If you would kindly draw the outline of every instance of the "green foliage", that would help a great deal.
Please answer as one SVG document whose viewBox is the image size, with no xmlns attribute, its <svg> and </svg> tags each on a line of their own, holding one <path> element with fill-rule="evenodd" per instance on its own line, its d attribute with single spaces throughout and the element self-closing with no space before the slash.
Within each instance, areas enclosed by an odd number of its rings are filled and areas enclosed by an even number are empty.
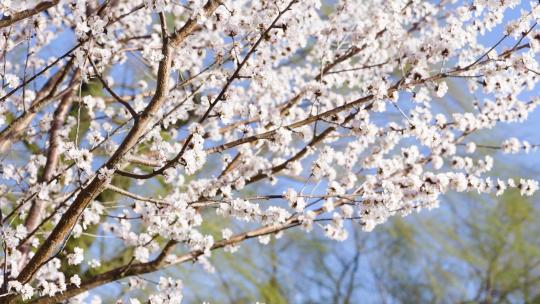
<svg viewBox="0 0 540 304">
<path fill-rule="evenodd" d="M 531 283 L 540 281 L 540 251 L 538 245 L 540 238 L 535 231 L 539 231 L 540 224 L 535 220 L 538 216 L 538 211 L 531 202 L 524 199 L 515 190 L 494 202 L 473 202 L 442 221 L 438 219 L 421 221 L 422 229 L 414 238 L 418 240 L 414 248 L 403 246 L 397 251 L 386 250 L 386 259 L 404 261 L 402 251 L 411 250 L 416 259 L 407 259 L 405 263 L 415 271 L 409 270 L 403 267 L 382 270 L 386 277 L 384 281 L 389 286 L 392 296 L 402 302 L 406 302 L 411 299 L 433 302 L 440 302 L 447 299 L 458 301 L 469 301 L 473 303 L 496 302 L 511 302 L 518 298 L 520 302 L 530 302 L 537 298 L 540 291 L 537 284 Z M 410 237 L 409 230 L 403 230 L 400 221 L 393 221 L 391 228 L 393 236 L 401 240 Z M 408 276 L 418 270 L 416 276 Z"/>
</svg>

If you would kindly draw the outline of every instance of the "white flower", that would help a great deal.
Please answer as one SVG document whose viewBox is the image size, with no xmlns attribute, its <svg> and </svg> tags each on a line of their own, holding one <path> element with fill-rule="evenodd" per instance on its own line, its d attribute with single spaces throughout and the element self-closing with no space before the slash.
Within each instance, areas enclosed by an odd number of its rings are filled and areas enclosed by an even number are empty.
<svg viewBox="0 0 540 304">
<path fill-rule="evenodd" d="M 19 78 L 16 75 L 12 74 L 6 74 L 4 78 L 8 86 L 8 87 L 13 89 L 19 86 L 21 82 Z"/>
<path fill-rule="evenodd" d="M 340 206 L 340 211 L 343 218 L 351 218 L 353 216 L 354 210 L 350 205 L 344 205 Z"/>
<path fill-rule="evenodd" d="M 91 131 L 93 132 L 88 133 L 86 137 L 90 145 L 93 147 L 97 146 L 98 144 L 102 142 L 104 138 L 103 137 L 98 130 Z"/>
<path fill-rule="evenodd" d="M 77 274 L 73 275 L 70 279 L 70 283 L 74 284 L 75 286 L 80 287 L 81 281 L 80 277 Z"/>
<path fill-rule="evenodd" d="M 288 202 L 290 207 L 294 209 L 298 212 L 302 212 L 305 208 L 306 204 L 303 197 L 299 197 L 297 192 L 294 189 L 290 188 L 285 192 L 285 198 Z"/>
<path fill-rule="evenodd" d="M 201 169 L 204 165 L 206 161 L 206 152 L 203 150 L 190 149 L 184 153 L 183 158 L 186 164 L 185 169 L 187 174 L 190 175 L 194 174 L 197 171 Z"/>
<path fill-rule="evenodd" d="M 223 239 L 227 240 L 231 238 L 230 237 L 234 234 L 233 233 L 230 229 L 226 228 L 222 230 L 222 235 Z"/>
<path fill-rule="evenodd" d="M 305 214 L 300 215 L 298 219 L 301 224 L 301 228 L 307 232 L 311 231 L 313 226 L 314 218 L 315 220 L 316 215 L 313 211 L 309 210 L 304 213 Z"/>
<path fill-rule="evenodd" d="M 285 146 L 289 144 L 292 140 L 292 131 L 286 128 L 279 128 L 276 132 L 274 138 L 276 144 L 281 146 Z"/>
<path fill-rule="evenodd" d="M 140 246 L 139 246 L 135 248 L 134 254 L 134 258 L 138 261 L 143 262 L 143 263 L 148 261 L 149 259 L 150 252 L 149 252 L 148 248 Z"/>
<path fill-rule="evenodd" d="M 513 137 L 503 141 L 502 145 L 502 149 L 504 153 L 515 154 L 519 152 L 520 146 L 520 141 L 516 138 Z"/>
<path fill-rule="evenodd" d="M 466 144 L 466 152 L 469 153 L 474 153 L 476 150 L 476 144 L 474 142 L 470 142 Z"/>
<path fill-rule="evenodd" d="M 334 210 L 335 205 L 333 199 L 329 198 L 325 200 L 323 204 L 323 207 L 326 212 L 330 212 Z"/>
<path fill-rule="evenodd" d="M 435 95 L 440 98 L 444 97 L 446 94 L 448 90 L 448 87 L 445 81 L 442 81 L 436 85 L 435 88 Z"/>
<path fill-rule="evenodd" d="M 143 58 L 144 58 L 151 62 L 157 62 L 161 61 L 164 57 L 164 56 L 160 48 L 157 48 L 146 45 L 145 46 L 144 44 L 142 53 Z"/>
<path fill-rule="evenodd" d="M 30 285 L 27 283 L 28 284 L 24 284 L 24 285 L 20 292 L 23 300 L 27 300 L 31 299 L 34 294 L 34 288 Z"/>
<path fill-rule="evenodd" d="M 384 80 L 380 80 L 382 81 L 377 81 L 377 84 L 373 88 L 373 92 L 376 99 L 380 100 L 384 99 L 388 92 L 388 87 L 389 89 L 388 83 Z"/>
<path fill-rule="evenodd" d="M 270 241 L 271 239 L 270 234 L 265 234 L 267 235 L 263 235 L 258 237 L 259 243 L 264 244 L 262 245 L 267 245 Z"/>
<path fill-rule="evenodd" d="M 27 234 L 28 233 L 27 230 L 26 226 L 20 224 L 18 225 L 17 226 L 15 232 L 15 237 L 22 240 Z"/>
<path fill-rule="evenodd" d="M 79 247 L 75 247 L 73 253 L 68 255 L 68 264 L 71 265 L 79 265 L 84 259 L 83 249 Z"/>
<path fill-rule="evenodd" d="M 92 33 L 92 34 L 96 36 L 101 34 L 104 32 L 104 28 L 106 24 L 106 22 L 97 16 L 91 16 L 87 21 L 88 25 L 89 23 L 89 28 Z"/>
<path fill-rule="evenodd" d="M 105 167 L 99 168 L 97 178 L 101 180 L 106 180 L 111 179 L 115 171 L 114 169 L 109 169 Z"/>
<path fill-rule="evenodd" d="M 89 261 L 88 264 L 90 268 L 96 268 L 101 266 L 101 262 L 100 261 L 96 259 L 93 259 Z"/>
<path fill-rule="evenodd" d="M 521 179 L 519 185 L 519 187 L 521 195 L 532 196 L 539 188 L 539 182 L 535 180 L 527 179 Z"/>
<path fill-rule="evenodd" d="M 34 288 L 30 285 L 27 283 L 23 285 L 20 282 L 16 281 L 9 281 L 8 284 L 8 291 L 14 290 L 16 292 L 20 294 L 21 294 L 23 300 L 29 300 L 34 294 Z"/>
<path fill-rule="evenodd" d="M 23 286 L 20 282 L 13 280 L 15 281 L 9 281 L 8 284 L 8 291 L 11 290 L 15 290 L 16 292 L 20 292 L 21 289 L 22 291 L 22 286 Z"/>
<path fill-rule="evenodd" d="M 197 123 L 192 123 L 189 127 L 189 132 L 193 134 L 197 134 L 201 136 L 203 136 L 205 133 L 204 127 L 201 124 Z"/>
<path fill-rule="evenodd" d="M 506 185 L 503 180 L 498 179 L 497 182 L 497 184 L 495 186 L 496 192 L 496 196 L 499 196 L 503 194 L 506 189 Z"/>
<path fill-rule="evenodd" d="M 443 158 L 439 156 L 434 156 L 432 159 L 433 168 L 436 170 L 441 169 L 444 163 L 444 162 Z"/>
<path fill-rule="evenodd" d="M 436 124 L 441 128 L 447 123 L 447 118 L 442 114 L 437 114 L 435 117 Z"/>
<path fill-rule="evenodd" d="M 386 109 L 386 103 L 385 101 L 381 99 L 378 99 L 373 102 L 373 106 L 372 107 L 374 112 L 384 112 Z"/>
</svg>

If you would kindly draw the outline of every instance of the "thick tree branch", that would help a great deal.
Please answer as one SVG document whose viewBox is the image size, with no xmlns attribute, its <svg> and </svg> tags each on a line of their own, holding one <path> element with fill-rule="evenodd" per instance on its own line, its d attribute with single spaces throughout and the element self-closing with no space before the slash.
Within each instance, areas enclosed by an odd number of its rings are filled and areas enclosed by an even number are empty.
<svg viewBox="0 0 540 304">
<path fill-rule="evenodd" d="M 104 190 L 107 183 L 106 179 L 94 178 L 77 196 L 69 208 L 64 214 L 47 239 L 39 248 L 36 253 L 25 267 L 21 271 L 17 279 L 19 282 L 28 282 L 39 268 L 48 260 L 65 240 L 76 223 L 79 216 L 93 199 Z M 144 134 L 154 115 L 163 104 L 168 94 L 169 80 L 173 49 L 169 42 L 168 33 L 163 33 L 163 39 L 162 53 L 163 57 L 159 64 L 156 90 L 152 99 L 119 147 L 102 168 L 106 170 L 117 170 L 124 157 L 137 142 L 140 136 Z M 184 26 L 173 38 L 175 43 L 179 44 L 193 31 L 195 27 L 188 27 Z M 205 5 L 205 13 L 210 15 L 217 6 L 217 5 Z M 188 22 L 197 23 L 190 19 Z M 210 4 L 216 1 L 209 1 Z"/>
<path fill-rule="evenodd" d="M 33 8 L 24 10 L 19 12 L 12 13 L 11 15 L 5 17 L 0 20 L 0 29 L 11 25 L 19 21 L 26 19 L 42 12 L 58 4 L 60 0 L 53 0 L 51 1 L 44 1 L 38 4 Z"/>
<path fill-rule="evenodd" d="M 174 241 L 169 241 L 164 248 L 158 257 L 152 261 L 148 263 L 131 264 L 129 267 L 125 266 L 119 267 L 112 270 L 96 276 L 85 282 L 79 287 L 71 285 L 62 293 L 59 293 L 52 297 L 46 297 L 38 298 L 30 303 L 49 304 L 57 303 L 75 296 L 83 292 L 103 285 L 117 280 L 121 278 L 135 275 L 139 275 L 156 271 L 163 267 L 166 263 L 166 258 L 173 250 L 176 244 Z"/>
</svg>

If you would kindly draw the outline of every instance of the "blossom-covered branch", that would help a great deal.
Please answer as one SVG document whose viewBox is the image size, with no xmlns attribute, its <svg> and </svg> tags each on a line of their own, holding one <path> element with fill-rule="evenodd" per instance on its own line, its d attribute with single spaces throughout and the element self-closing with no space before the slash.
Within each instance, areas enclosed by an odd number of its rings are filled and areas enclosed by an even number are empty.
<svg viewBox="0 0 540 304">
<path fill-rule="evenodd" d="M 180 303 L 182 295 L 180 278 L 165 276 L 164 268 L 192 261 L 212 272 L 212 253 L 219 248 L 234 254 L 246 240 L 256 238 L 262 246 L 294 227 L 338 241 L 346 240 L 351 228 L 369 232 L 389 218 L 439 206 L 448 193 L 475 192 L 484 195 L 500 195 L 511 188 L 523 195 L 534 195 L 539 183 L 525 176 L 516 179 L 497 169 L 499 156 L 534 152 L 540 142 L 523 134 L 504 135 L 510 124 L 525 123 L 540 103 L 538 94 L 540 37 L 538 4 L 515 1 L 430 1 L 214 0 L 110 0 L 64 0 L 56 1 L 5 1 L 0 4 L 0 214 L 3 254 L 0 259 L 0 303 L 82 301 L 96 288 L 115 281 L 130 280 L 128 295 L 135 297 L 138 289 L 149 289 L 134 278 L 152 273 L 161 278 L 147 300 L 152 303 Z M 114 238 L 114 251 L 100 256 L 93 248 Z M 202 228 L 203 223 L 217 228 L 211 232 Z"/>
</svg>

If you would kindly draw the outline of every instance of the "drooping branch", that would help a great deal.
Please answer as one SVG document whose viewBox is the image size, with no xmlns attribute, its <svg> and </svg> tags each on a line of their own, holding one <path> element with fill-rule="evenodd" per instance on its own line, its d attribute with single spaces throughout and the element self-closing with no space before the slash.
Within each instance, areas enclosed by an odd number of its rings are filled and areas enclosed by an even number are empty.
<svg viewBox="0 0 540 304">
<path fill-rule="evenodd" d="M 172 251 L 177 243 L 174 241 L 169 241 L 156 259 L 147 263 L 143 263 L 133 264 L 128 267 L 122 266 L 91 278 L 83 283 L 79 287 L 71 285 L 63 293 L 50 297 L 42 297 L 30 302 L 37 304 L 50 304 L 65 300 L 97 287 L 132 276 L 140 275 L 160 270 L 164 268 L 195 260 L 205 252 L 199 251 L 193 251 L 187 254 L 178 257 L 172 261 L 165 259 Z M 288 221 L 284 224 L 279 225 L 262 227 L 251 231 L 234 236 L 227 240 L 223 240 L 216 243 L 210 250 L 215 250 L 260 236 L 274 233 L 298 226 L 299 224 L 297 217 Z"/>
<path fill-rule="evenodd" d="M 191 261 L 196 261 L 198 257 L 202 256 L 204 252 L 200 250 L 192 251 L 186 254 L 173 258 L 167 256 L 172 253 L 178 241 L 171 240 L 166 243 L 164 248 L 157 258 L 150 262 L 144 263 L 133 264 L 128 267 L 122 266 L 91 278 L 82 283 L 80 287 L 74 286 L 70 286 L 61 294 L 51 297 L 43 297 L 31 302 L 37 304 L 50 304 L 70 298 L 88 290 L 116 281 L 132 276 L 144 274 L 157 271 L 165 268 Z M 247 240 L 266 235 L 280 232 L 301 225 L 300 215 L 297 214 L 292 216 L 283 223 L 264 226 L 259 228 L 235 235 L 227 239 L 223 239 L 215 243 L 210 249 L 212 251 L 237 244 Z M 317 215 L 324 213 L 324 208 L 318 208 L 313 213 Z M 346 199 L 336 203 L 336 207 L 346 202 Z M 357 189 L 354 193 L 357 194 L 361 189 Z"/>
</svg>

